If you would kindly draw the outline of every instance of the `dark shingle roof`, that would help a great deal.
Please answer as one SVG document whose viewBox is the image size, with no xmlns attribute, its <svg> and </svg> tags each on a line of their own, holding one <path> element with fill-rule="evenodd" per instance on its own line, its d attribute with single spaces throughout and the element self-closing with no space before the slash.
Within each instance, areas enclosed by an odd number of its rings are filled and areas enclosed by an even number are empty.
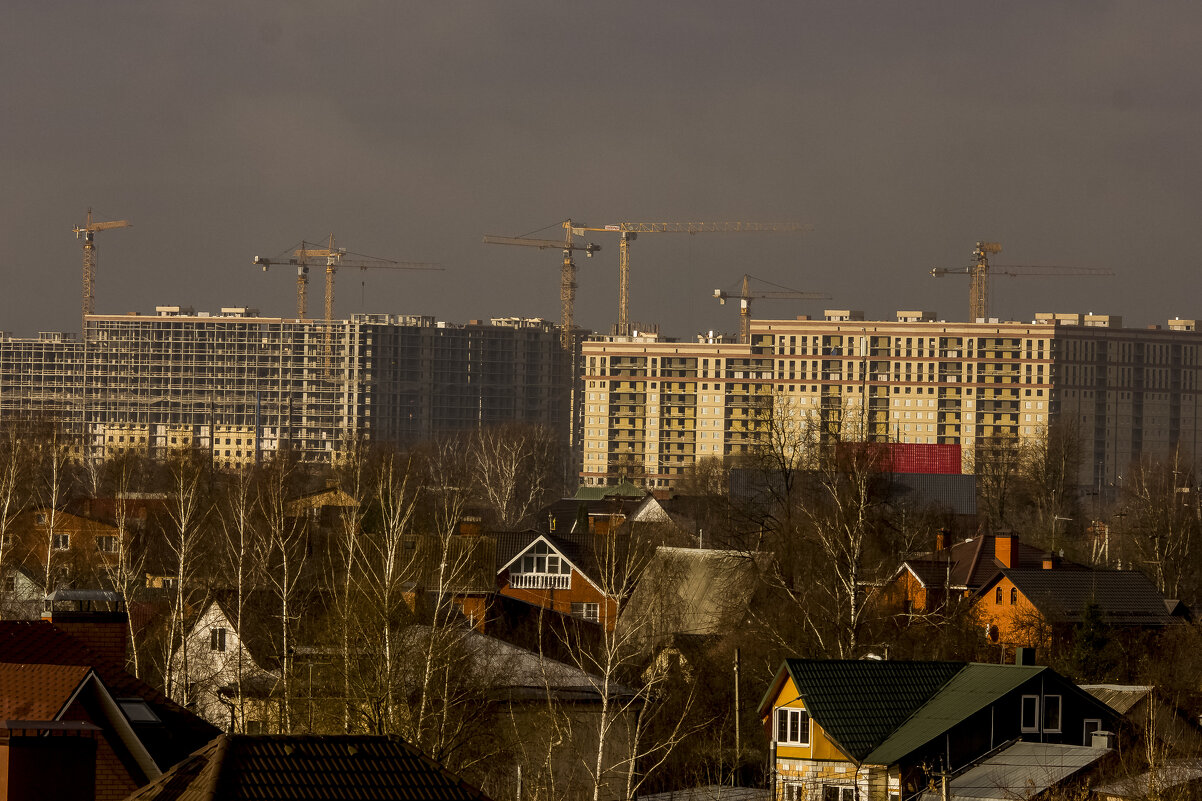
<svg viewBox="0 0 1202 801">
<path fill-rule="evenodd" d="M 997 535 L 985 534 L 953 544 L 945 550 L 932 552 L 910 559 L 905 562 L 926 586 L 943 587 L 949 576 L 948 566 L 950 561 L 950 586 L 975 589 L 990 581 L 1003 568 L 996 555 Z M 1039 569 L 1046 554 L 1044 550 L 1027 544 L 1019 540 L 1017 552 L 1018 558 L 1013 567 L 1020 569 Z M 1083 566 L 1062 559 L 1057 568 L 1062 571 L 1083 570 Z"/>
<path fill-rule="evenodd" d="M 1053 622 L 1079 623 L 1088 604 L 1097 604 L 1104 623 L 1111 625 L 1161 626 L 1176 622 L 1167 610 L 1164 599 L 1148 578 L 1138 571 L 1094 570 L 1061 570 L 1020 569 L 1001 571 L 1039 611 Z"/>
<path fill-rule="evenodd" d="M 128 797 L 128 801 L 208 801 L 215 798 L 250 801 L 284 799 L 307 801 L 359 798 L 387 801 L 426 801 L 436 799 L 451 801 L 488 801 L 488 797 L 420 753 L 417 749 L 395 736 L 361 736 L 280 735 L 270 736 L 221 735 L 153 782 Z"/>
<path fill-rule="evenodd" d="M 788 659 L 785 664 L 807 710 L 829 736 L 853 759 L 860 762 L 965 666 L 960 662 L 921 662 L 850 660 L 816 660 Z"/>
<path fill-rule="evenodd" d="M 64 706 L 91 671 L 87 666 L 0 663 L 0 720 L 54 721 Z"/>
</svg>

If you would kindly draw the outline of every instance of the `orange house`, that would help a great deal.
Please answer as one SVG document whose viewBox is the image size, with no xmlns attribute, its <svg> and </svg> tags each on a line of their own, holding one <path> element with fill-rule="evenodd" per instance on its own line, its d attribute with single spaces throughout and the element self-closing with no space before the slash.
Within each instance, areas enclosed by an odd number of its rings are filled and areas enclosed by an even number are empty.
<svg viewBox="0 0 1202 801">
<path fill-rule="evenodd" d="M 1045 649 L 1083 621 L 1088 608 L 1092 607 L 1104 626 L 1160 628 L 1180 622 L 1169 610 L 1181 606 L 1165 600 L 1147 577 L 1137 571 L 1073 569 L 1062 569 L 1056 556 L 1047 553 L 1039 568 L 1002 569 L 972 596 L 973 613 L 986 637 L 993 643 Z"/>
<path fill-rule="evenodd" d="M 601 624 L 608 630 L 612 630 L 617 619 L 618 603 L 603 577 L 613 573 L 622 556 L 618 550 L 625 540 L 614 536 L 577 535 L 559 536 L 531 531 L 498 536 L 498 593 L 521 601 Z"/>
</svg>

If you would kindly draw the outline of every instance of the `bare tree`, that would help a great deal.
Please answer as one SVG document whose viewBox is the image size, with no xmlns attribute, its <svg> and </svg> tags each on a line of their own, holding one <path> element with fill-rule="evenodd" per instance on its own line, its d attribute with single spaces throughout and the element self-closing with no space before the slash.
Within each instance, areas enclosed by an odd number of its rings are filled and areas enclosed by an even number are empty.
<svg viewBox="0 0 1202 801">
<path fill-rule="evenodd" d="M 138 478 L 142 465 L 136 458 L 127 456 L 107 464 L 112 477 L 114 500 L 115 550 L 110 554 L 102 555 L 101 564 L 109 585 L 125 600 L 127 611 L 144 585 L 145 548 L 135 543 L 130 517 L 132 502 L 131 495 L 139 484 Z M 130 658 L 133 674 L 140 677 L 139 650 L 134 625 L 134 616 L 127 613 L 128 637 Z"/>
<path fill-rule="evenodd" d="M 255 470 L 243 467 L 229 475 L 218 510 L 222 526 L 224 555 L 232 577 L 234 595 L 233 606 L 234 622 L 240 631 L 246 632 L 246 603 L 249 592 L 261 579 L 264 557 L 264 544 L 257 525 L 258 489 Z M 245 671 L 244 648 L 240 645 L 235 651 L 234 677 L 237 697 L 233 701 L 236 707 L 235 728 L 236 733 L 245 733 L 246 722 Z"/>
<path fill-rule="evenodd" d="M 1170 598 L 1180 598 L 1185 590 L 1197 592 L 1198 586 L 1186 586 L 1193 578 L 1196 571 L 1194 545 L 1199 533 L 1198 487 L 1192 467 L 1176 449 L 1165 462 L 1147 456 L 1133 467 L 1122 490 L 1127 511 L 1124 532 L 1141 567 L 1151 575 L 1161 593 Z"/>
<path fill-rule="evenodd" d="M 973 457 L 972 469 L 977 477 L 980 504 L 987 523 L 996 528 L 1008 525 L 1012 510 L 1012 503 L 1020 484 L 1022 457 L 1022 450 L 1016 436 L 1004 434 L 984 438 L 977 443 Z"/>
<path fill-rule="evenodd" d="M 60 547 L 59 536 L 60 510 L 67 500 L 72 479 L 70 446 L 58 423 L 51 422 L 47 428 L 45 436 L 39 443 L 38 448 L 41 469 L 40 494 L 45 517 L 46 552 L 44 578 L 44 592 L 48 595 L 54 591 L 58 573 L 54 569 L 57 551 L 66 549 Z"/>
<path fill-rule="evenodd" d="M 495 512 L 499 526 L 505 530 L 513 529 L 545 502 L 560 474 L 557 457 L 559 446 L 551 430 L 544 427 L 515 423 L 483 428 L 471 435 L 470 451 L 476 489 Z"/>
<path fill-rule="evenodd" d="M 343 450 L 341 459 L 335 466 L 337 486 L 349 504 L 338 507 L 334 548 L 327 554 L 329 567 L 327 580 L 335 606 L 335 619 L 339 628 L 338 636 L 341 665 L 342 691 L 342 728 L 344 733 L 350 733 L 354 705 L 352 699 L 353 669 L 353 655 L 357 649 L 352 647 L 353 630 L 358 627 L 359 619 L 357 612 L 358 588 L 356 578 L 361 570 L 361 561 L 364 557 L 363 531 L 370 494 L 369 456 L 366 441 L 356 437 Z"/>
<path fill-rule="evenodd" d="M 293 724 L 292 715 L 294 643 L 293 621 L 297 614 L 295 606 L 296 596 L 306 554 L 306 531 L 303 517 L 290 514 L 289 503 L 293 494 L 296 465 L 287 451 L 278 454 L 265 468 L 258 500 L 258 509 L 264 524 L 269 563 L 266 576 L 279 601 L 280 647 L 280 675 L 283 706 L 281 716 L 283 733 L 291 734 Z"/>
<path fill-rule="evenodd" d="M 188 666 L 188 649 L 184 647 L 186 636 L 186 615 L 195 589 L 193 582 L 196 574 L 197 562 L 202 551 L 203 526 L 209 511 L 209 504 L 204 492 L 205 465 L 191 454 L 182 454 L 168 465 L 168 493 L 167 510 L 171 525 L 166 537 L 166 545 L 173 567 L 171 606 L 167 624 L 164 660 L 164 684 L 166 695 L 185 705 L 189 699 Z"/>
<path fill-rule="evenodd" d="M 0 579 L 4 577 L 5 559 L 9 552 L 11 539 L 10 528 L 12 519 L 18 515 L 28 501 L 27 495 L 22 490 L 29 464 L 29 455 L 15 426 L 9 425 L 0 430 Z M 0 585 L 0 601 L 3 601 L 3 585 Z M 0 602 L 0 618 L 4 612 L 4 604 Z"/>
</svg>

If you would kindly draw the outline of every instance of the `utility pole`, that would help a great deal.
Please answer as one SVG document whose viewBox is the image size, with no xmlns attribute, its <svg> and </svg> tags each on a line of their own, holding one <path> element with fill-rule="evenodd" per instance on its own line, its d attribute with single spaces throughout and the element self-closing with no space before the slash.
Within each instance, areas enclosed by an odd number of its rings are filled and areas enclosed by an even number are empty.
<svg viewBox="0 0 1202 801">
<path fill-rule="evenodd" d="M 735 767 L 731 777 L 732 786 L 737 786 L 737 775 L 741 766 L 741 739 L 740 718 L 741 714 L 740 693 L 740 649 L 736 648 L 734 654 L 734 663 L 733 667 L 734 677 L 734 700 L 735 722 Z"/>
</svg>

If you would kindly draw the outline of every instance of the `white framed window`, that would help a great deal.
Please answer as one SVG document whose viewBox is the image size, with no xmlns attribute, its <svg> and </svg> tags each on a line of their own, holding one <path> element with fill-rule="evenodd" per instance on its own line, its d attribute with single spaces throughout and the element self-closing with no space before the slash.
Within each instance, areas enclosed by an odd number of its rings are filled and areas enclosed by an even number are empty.
<svg viewBox="0 0 1202 801">
<path fill-rule="evenodd" d="M 117 537 L 113 535 L 103 535 L 95 537 L 97 551 L 108 553 L 116 552 L 117 548 Z"/>
<path fill-rule="evenodd" d="M 780 744 L 808 746 L 810 742 L 810 728 L 811 718 L 806 710 L 782 707 L 776 710 L 776 741 Z"/>
<path fill-rule="evenodd" d="M 856 788 L 854 785 L 845 785 L 827 784 L 823 786 L 822 797 L 822 801 L 856 801 L 857 797 Z"/>
<path fill-rule="evenodd" d="M 1101 729 L 1102 723 L 1100 719 L 1087 719 L 1084 720 L 1082 745 L 1086 746 L 1090 746 L 1092 741 L 1092 735 Z"/>
<path fill-rule="evenodd" d="M 1050 733 L 1057 733 L 1061 732 L 1061 695 L 1045 695 L 1043 701 L 1043 731 Z"/>
<path fill-rule="evenodd" d="M 1035 695 L 1023 695 L 1021 699 L 1021 711 L 1020 728 L 1023 733 L 1039 732 L 1039 696 Z"/>
<path fill-rule="evenodd" d="M 210 651 L 217 652 L 224 652 L 226 649 L 226 634 L 227 630 L 223 627 L 215 627 L 210 630 Z"/>
<path fill-rule="evenodd" d="M 70 546 L 70 541 L 69 534 L 63 533 L 57 533 L 53 535 L 52 546 L 54 551 L 68 550 Z"/>
<path fill-rule="evenodd" d="M 599 618 L 599 603 L 591 602 L 573 602 L 571 605 L 571 616 L 594 622 L 598 622 Z"/>
</svg>

